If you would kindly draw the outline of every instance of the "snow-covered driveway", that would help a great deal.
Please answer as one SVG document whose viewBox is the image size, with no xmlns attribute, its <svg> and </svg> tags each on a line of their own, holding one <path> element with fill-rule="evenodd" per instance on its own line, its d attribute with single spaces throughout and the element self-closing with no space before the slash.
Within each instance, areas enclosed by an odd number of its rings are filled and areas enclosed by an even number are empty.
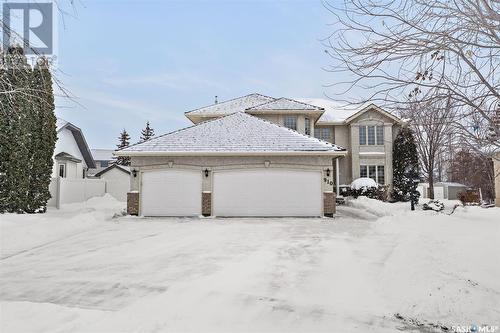
<svg viewBox="0 0 500 333">
<path fill-rule="evenodd" d="M 377 203 L 361 198 L 348 207 L 340 208 L 340 217 L 333 219 L 163 219 L 110 218 L 120 206 L 106 201 L 73 210 L 53 211 L 39 217 L 7 215 L 1 216 L 0 307 L 1 332 L 65 332 L 266 331 L 391 332 L 397 328 L 411 330 L 418 328 L 413 319 L 429 325 L 418 329 L 428 332 L 436 329 L 431 324 L 454 325 L 487 324 L 500 326 L 500 226 L 498 209 L 460 208 L 451 216 L 429 212 L 408 212 L 405 206 Z"/>
</svg>

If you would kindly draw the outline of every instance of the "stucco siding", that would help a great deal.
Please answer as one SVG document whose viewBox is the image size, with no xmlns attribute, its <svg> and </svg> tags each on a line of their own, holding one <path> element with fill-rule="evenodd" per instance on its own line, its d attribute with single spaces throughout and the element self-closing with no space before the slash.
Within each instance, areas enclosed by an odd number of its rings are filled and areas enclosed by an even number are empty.
<svg viewBox="0 0 500 333">
<path fill-rule="evenodd" d="M 174 157 L 131 157 L 131 167 L 139 172 L 137 177 L 131 177 L 131 190 L 140 190 L 140 171 L 168 168 L 183 168 L 196 169 L 203 173 L 206 168 L 209 172 L 209 177 L 203 177 L 204 180 L 202 186 L 202 191 L 210 191 L 212 186 L 211 180 L 213 172 L 218 170 L 237 169 L 245 169 L 266 168 L 264 167 L 275 168 L 302 169 L 309 170 L 322 170 L 326 178 L 326 169 L 330 169 L 330 180 L 334 179 L 334 164 L 331 157 L 317 156 L 265 156 L 217 157 L 213 156 L 199 157 L 178 156 Z M 325 191 L 331 191 L 333 187 L 327 182 L 323 181 L 323 187 Z"/>
</svg>

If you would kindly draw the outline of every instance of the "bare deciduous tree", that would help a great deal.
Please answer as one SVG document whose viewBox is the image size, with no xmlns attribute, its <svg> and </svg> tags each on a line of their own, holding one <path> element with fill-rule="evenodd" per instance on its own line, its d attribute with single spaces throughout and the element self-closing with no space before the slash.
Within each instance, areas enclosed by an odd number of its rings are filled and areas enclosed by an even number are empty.
<svg viewBox="0 0 500 333">
<path fill-rule="evenodd" d="M 409 124 L 414 132 L 422 172 L 429 184 L 429 197 L 434 199 L 434 185 L 436 172 L 440 162 L 439 158 L 449 149 L 450 139 L 453 135 L 455 129 L 454 122 L 456 115 L 456 109 L 453 107 L 451 97 L 446 100 L 430 101 L 424 102 L 413 102 L 399 112 L 404 117 L 409 119 Z"/>
<path fill-rule="evenodd" d="M 462 136 L 478 149 L 486 143 L 500 149 L 500 129 L 495 121 L 500 101 L 500 1 L 496 0 L 352 0 L 340 4 L 326 2 L 325 6 L 335 16 L 334 31 L 325 41 L 328 54 L 333 58 L 333 65 L 326 70 L 336 73 L 345 73 L 349 80 L 333 83 L 338 90 L 335 95 L 340 96 L 359 88 L 368 93 L 363 100 L 382 101 L 386 107 L 401 108 L 401 103 L 410 104 L 417 100 L 425 104 L 450 99 L 458 113 L 453 125 L 460 129 Z M 478 124 L 489 131 L 488 137 L 477 132 Z"/>
</svg>

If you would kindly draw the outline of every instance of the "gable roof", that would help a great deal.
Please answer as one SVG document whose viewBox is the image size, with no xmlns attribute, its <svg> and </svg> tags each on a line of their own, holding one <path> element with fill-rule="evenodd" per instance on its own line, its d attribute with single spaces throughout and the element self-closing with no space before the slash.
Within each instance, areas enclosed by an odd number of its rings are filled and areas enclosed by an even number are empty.
<svg viewBox="0 0 500 333">
<path fill-rule="evenodd" d="M 79 163 L 82 161 L 78 158 L 68 153 L 64 152 L 60 152 L 54 156 L 55 159 L 60 160 L 65 160 L 74 162 Z"/>
<path fill-rule="evenodd" d="M 402 120 L 394 115 L 384 110 L 372 102 L 366 102 L 362 104 L 352 105 L 343 105 L 337 102 L 328 99 L 316 98 L 299 98 L 300 101 L 323 107 L 325 111 L 319 119 L 316 124 L 319 125 L 344 124 L 348 123 L 369 110 L 374 110 L 383 114 L 396 122 L 401 122 Z"/>
<path fill-rule="evenodd" d="M 96 168 L 95 162 L 93 158 L 87 143 L 81 129 L 61 118 L 57 118 L 56 123 L 57 132 L 59 132 L 66 128 L 71 131 L 74 137 L 80 151 L 83 157 L 88 168 Z"/>
<path fill-rule="evenodd" d="M 324 110 L 324 108 L 302 102 L 287 98 L 282 97 L 269 102 L 268 102 L 252 107 L 246 109 L 247 111 L 256 110 L 303 110 L 320 111 Z"/>
<path fill-rule="evenodd" d="M 99 177 L 105 173 L 106 173 L 111 170 L 116 168 L 117 169 L 127 174 L 130 174 L 130 169 L 129 167 L 116 164 L 113 164 L 100 171 L 93 176 L 98 177 Z"/>
<path fill-rule="evenodd" d="M 186 112 L 185 115 L 189 118 L 193 116 L 217 116 L 228 115 L 237 112 L 241 112 L 248 108 L 265 103 L 275 100 L 273 99 L 275 98 L 256 93 L 236 98 L 221 102 L 215 104 L 190 111 Z"/>
<path fill-rule="evenodd" d="M 344 148 L 297 132 L 242 112 L 241 112 L 204 122 L 136 144 L 115 152 L 116 156 L 183 155 L 311 155 L 342 155 L 346 153 Z"/>
</svg>

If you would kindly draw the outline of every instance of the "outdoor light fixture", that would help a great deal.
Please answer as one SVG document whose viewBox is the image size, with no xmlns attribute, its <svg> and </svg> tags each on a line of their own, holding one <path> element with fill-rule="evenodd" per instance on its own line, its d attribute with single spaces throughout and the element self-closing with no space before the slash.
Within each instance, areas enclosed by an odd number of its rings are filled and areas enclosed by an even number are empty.
<svg viewBox="0 0 500 333">
<path fill-rule="evenodd" d="M 137 177 L 137 170 L 133 169 L 132 172 L 132 174 L 134 178 Z"/>
<path fill-rule="evenodd" d="M 328 178 L 330 175 L 330 170 L 329 168 L 326 170 L 326 174 Z"/>
<path fill-rule="evenodd" d="M 207 169 L 204 170 L 205 177 L 207 177 L 208 179 L 209 174 L 209 170 Z"/>
</svg>

